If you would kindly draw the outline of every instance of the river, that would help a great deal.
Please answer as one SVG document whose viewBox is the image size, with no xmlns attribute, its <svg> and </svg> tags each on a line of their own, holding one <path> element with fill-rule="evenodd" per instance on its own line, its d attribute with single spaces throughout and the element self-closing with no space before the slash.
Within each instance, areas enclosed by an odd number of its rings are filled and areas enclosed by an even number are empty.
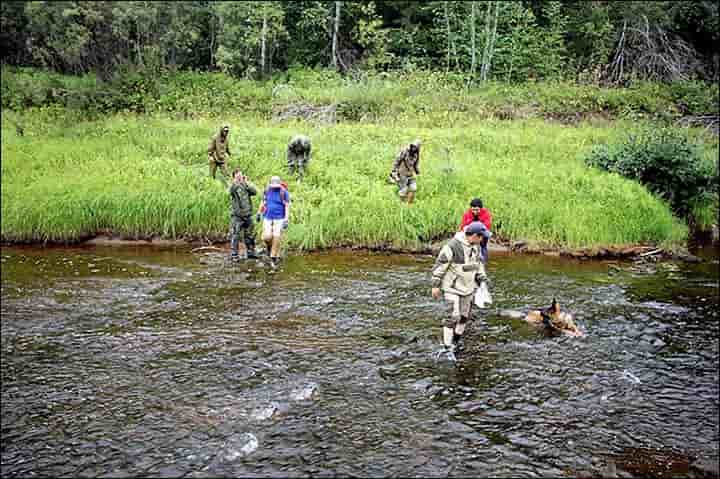
<svg viewBox="0 0 720 479">
<path fill-rule="evenodd" d="M 455 366 L 435 359 L 445 307 L 429 295 L 430 256 L 333 251 L 290 256 L 276 273 L 253 262 L 234 267 L 219 253 L 194 253 L 184 248 L 111 247 L 43 248 L 3 247 L 2 252 L 2 432 L 1 477 L 61 476 L 84 477 L 185 477 L 328 476 L 717 477 L 719 429 L 718 251 L 701 263 L 581 261 L 541 256 L 491 256 L 489 271 L 494 304 L 476 314 L 466 339 L 466 349 Z M 548 337 L 508 312 L 549 305 L 555 296 L 586 334 L 583 338 Z"/>
</svg>

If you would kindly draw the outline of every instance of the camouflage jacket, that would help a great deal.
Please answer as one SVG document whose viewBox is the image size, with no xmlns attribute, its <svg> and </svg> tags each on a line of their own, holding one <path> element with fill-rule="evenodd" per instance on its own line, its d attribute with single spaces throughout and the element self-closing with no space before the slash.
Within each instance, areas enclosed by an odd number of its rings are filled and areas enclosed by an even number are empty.
<svg viewBox="0 0 720 479">
<path fill-rule="evenodd" d="M 208 153 L 216 162 L 220 163 L 224 163 L 226 160 L 226 155 L 230 156 L 229 143 L 229 136 L 225 136 L 223 139 L 222 130 L 223 126 L 217 134 L 212 138 L 208 147 Z"/>
<path fill-rule="evenodd" d="M 394 161 L 392 169 L 391 176 L 396 177 L 412 177 L 416 174 L 420 174 L 419 169 L 419 151 L 414 154 L 410 152 L 410 144 L 408 146 L 402 149 Z"/>
<path fill-rule="evenodd" d="M 252 201 L 251 197 L 257 195 L 257 188 L 249 182 L 242 184 L 240 184 L 233 182 L 229 188 L 229 192 L 231 200 L 231 215 L 238 217 L 246 217 L 251 216 L 253 212 Z"/>
<path fill-rule="evenodd" d="M 293 137 L 288 145 L 288 154 L 292 153 L 296 155 L 304 154 L 309 155 L 311 148 L 311 144 L 310 140 L 307 136 L 301 135 Z"/>
</svg>

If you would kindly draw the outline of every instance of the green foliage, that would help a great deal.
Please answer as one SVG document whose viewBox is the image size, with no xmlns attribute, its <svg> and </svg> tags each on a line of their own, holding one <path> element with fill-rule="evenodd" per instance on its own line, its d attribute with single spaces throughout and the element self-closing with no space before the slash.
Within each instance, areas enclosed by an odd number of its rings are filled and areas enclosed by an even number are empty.
<svg viewBox="0 0 720 479">
<path fill-rule="evenodd" d="M 513 84 L 491 82 L 475 85 L 469 83 L 469 74 L 418 70 L 402 74 L 367 72 L 352 78 L 329 69 L 292 68 L 269 81 L 240 80 L 224 74 L 187 71 L 166 72 L 159 76 L 144 70 L 127 68 L 106 82 L 97 81 L 94 75 L 66 76 L 30 69 L 2 67 L 2 107 L 15 110 L 43 106 L 67 107 L 90 116 L 124 111 L 166 113 L 187 117 L 224 114 L 230 110 L 260 114 L 269 118 L 273 109 L 299 103 L 314 105 L 336 105 L 339 120 L 370 121 L 386 118 L 412 118 L 419 114 L 426 115 L 425 121 L 446 123 L 461 116 L 510 118 L 534 116 L 565 119 L 575 122 L 589 116 L 599 115 L 607 118 L 656 119 L 669 123 L 688 113 L 717 113 L 717 101 L 718 89 L 695 82 L 669 85 L 639 81 L 627 88 L 610 88 L 560 81 Z"/>
<path fill-rule="evenodd" d="M 716 200 L 718 193 L 718 172 L 716 163 L 704 161 L 699 146 L 690 142 L 686 134 L 673 129 L 663 128 L 651 128 L 630 135 L 619 143 L 599 146 L 593 149 L 585 159 L 588 164 L 638 181 L 667 201 L 672 208 L 679 216 L 684 217 L 700 205 Z"/>
<path fill-rule="evenodd" d="M 717 115 L 720 108 L 720 88 L 717 83 L 710 83 L 694 80 L 696 81 L 683 81 L 670 84 L 670 94 L 681 112 L 685 114 L 696 115 L 712 114 Z"/>
<path fill-rule="evenodd" d="M 564 61 L 566 54 L 563 32 L 566 20 L 561 12 L 558 2 L 549 2 L 548 14 L 551 22 L 547 28 L 539 28 L 533 11 L 518 1 L 510 1 L 503 8 L 502 20 L 498 26 L 499 35 L 492 69 L 493 77 L 506 81 L 519 81 L 543 79 L 557 79 L 567 74 L 567 66 Z"/>
<path fill-rule="evenodd" d="M 269 71 L 269 67 L 278 42 L 288 36 L 284 23 L 284 11 L 278 1 L 247 1 L 245 2 L 221 2 L 216 5 L 217 13 L 220 18 L 221 30 L 219 36 L 219 44 L 216 56 L 218 65 L 222 71 L 242 78 L 254 78 L 258 76 L 262 76 Z M 264 41 L 266 58 L 262 58 L 262 47 Z"/>
</svg>

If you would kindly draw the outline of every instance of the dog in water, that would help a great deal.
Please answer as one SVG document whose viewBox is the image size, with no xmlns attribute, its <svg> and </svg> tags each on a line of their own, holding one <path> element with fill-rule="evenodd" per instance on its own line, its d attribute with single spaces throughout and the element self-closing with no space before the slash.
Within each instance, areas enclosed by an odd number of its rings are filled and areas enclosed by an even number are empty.
<svg viewBox="0 0 720 479">
<path fill-rule="evenodd" d="M 543 328 L 549 332 L 553 332 L 565 334 L 571 336 L 583 336 L 582 332 L 574 322 L 571 314 L 561 311 L 559 304 L 554 297 L 551 306 L 541 310 L 530 310 L 524 320 Z"/>
</svg>

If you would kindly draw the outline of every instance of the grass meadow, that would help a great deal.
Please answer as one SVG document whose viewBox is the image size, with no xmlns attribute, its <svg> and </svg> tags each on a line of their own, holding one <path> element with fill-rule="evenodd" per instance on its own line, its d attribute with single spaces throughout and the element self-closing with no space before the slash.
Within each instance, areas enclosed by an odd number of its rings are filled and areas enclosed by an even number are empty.
<svg viewBox="0 0 720 479">
<path fill-rule="evenodd" d="M 303 131 L 313 140 L 313 158 L 304 181 L 289 180 L 293 201 L 286 245 L 297 250 L 342 246 L 413 248 L 453 234 L 470 199 L 479 195 L 493 214 L 496 234 L 504 240 L 524 240 L 548 247 L 589 247 L 683 242 L 688 228 L 643 187 L 622 177 L 586 168 L 581 157 L 593 144 L 609 141 L 633 126 L 623 122 L 569 126 L 537 119 L 504 121 L 492 119 L 474 120 L 469 116 L 446 119 L 435 126 L 420 114 L 415 121 L 358 122 L 318 125 L 297 121 L 279 123 L 256 116 L 241 116 L 181 118 L 177 116 L 120 114 L 89 122 L 30 110 L 24 113 L 11 112 L 2 116 L 2 240 L 8 242 L 73 242 L 103 231 L 133 239 L 155 237 L 217 241 L 227 239 L 230 203 L 224 183 L 209 178 L 206 151 L 209 140 L 222 122 L 230 122 L 230 168 L 240 167 L 261 190 L 274 173 L 285 177 L 285 147 L 291 135 Z M 412 206 L 399 202 L 395 186 L 386 181 L 392 162 L 399 149 L 417 136 L 423 140 L 417 198 Z M 24 134 L 20 136 L 15 125 L 23 124 Z"/>
</svg>

